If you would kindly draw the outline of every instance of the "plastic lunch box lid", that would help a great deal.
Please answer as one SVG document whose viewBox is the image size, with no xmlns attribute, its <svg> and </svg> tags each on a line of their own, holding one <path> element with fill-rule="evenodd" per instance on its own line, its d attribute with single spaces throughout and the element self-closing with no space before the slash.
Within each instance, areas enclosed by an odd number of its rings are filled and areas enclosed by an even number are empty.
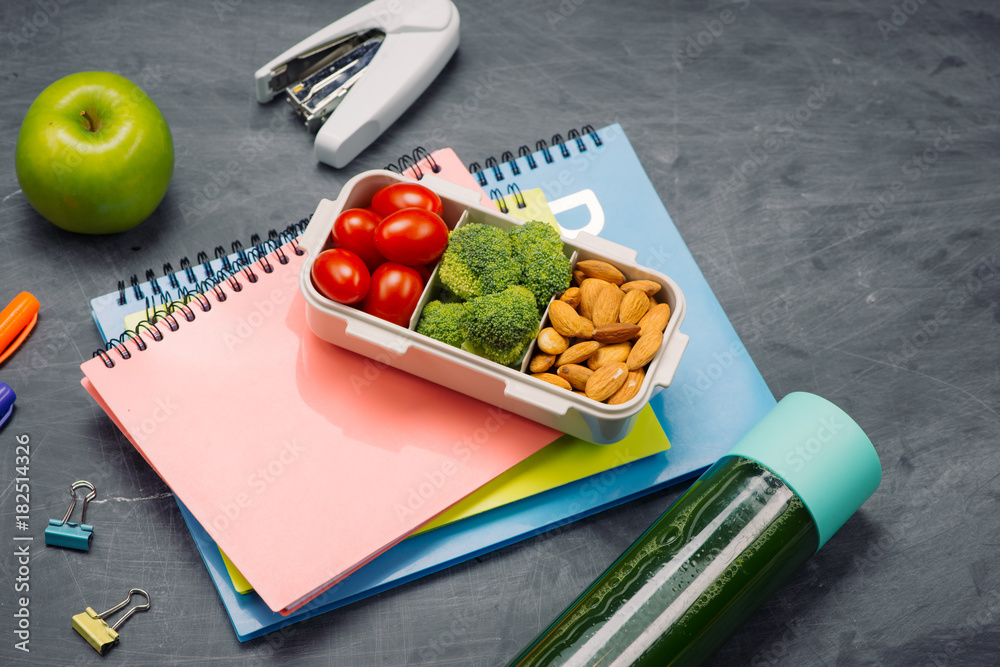
<svg viewBox="0 0 1000 667">
<path fill-rule="evenodd" d="M 834 404 L 818 396 L 803 392 L 795 392 L 786 396 L 727 453 L 754 460 L 776 474 L 797 494 L 809 511 L 817 527 L 820 548 L 878 488 L 882 474 L 881 464 L 870 440 L 854 420 Z"/>
</svg>

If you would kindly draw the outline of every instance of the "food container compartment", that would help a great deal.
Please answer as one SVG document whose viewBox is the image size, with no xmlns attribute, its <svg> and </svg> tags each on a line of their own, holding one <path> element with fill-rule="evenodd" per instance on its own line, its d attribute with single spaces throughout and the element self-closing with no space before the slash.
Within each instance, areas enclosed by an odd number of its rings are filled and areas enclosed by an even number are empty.
<svg viewBox="0 0 1000 667">
<path fill-rule="evenodd" d="M 361 173 L 346 183 L 336 201 L 322 199 L 299 243 L 308 254 L 299 276 L 299 287 L 306 301 L 307 324 L 318 337 L 382 363 L 422 377 L 498 407 L 591 442 L 608 445 L 626 437 L 656 388 L 669 386 L 689 338 L 678 330 L 685 313 L 685 300 L 678 286 L 668 276 L 637 264 L 635 251 L 583 232 L 571 240 L 563 238 L 565 253 L 574 261 L 597 258 L 617 266 L 629 280 L 649 279 L 662 285 L 656 299 L 669 304 L 671 313 L 660 349 L 648 365 L 644 384 L 635 398 L 618 405 L 607 405 L 544 382 L 525 372 L 535 344 L 529 347 L 519 369 L 504 366 L 415 332 L 423 305 L 437 297 L 441 287 L 435 268 L 407 330 L 358 310 L 326 299 L 313 286 L 310 275 L 313 259 L 330 245 L 330 233 L 337 216 L 344 210 L 368 205 L 377 190 L 394 182 L 412 182 L 407 178 L 390 171 L 376 170 Z M 470 222 L 490 224 L 506 229 L 521 222 L 480 204 L 480 194 L 427 174 L 420 183 L 437 193 L 443 204 L 443 219 L 450 230 Z M 542 316 L 541 327 L 548 326 L 548 308 Z"/>
</svg>

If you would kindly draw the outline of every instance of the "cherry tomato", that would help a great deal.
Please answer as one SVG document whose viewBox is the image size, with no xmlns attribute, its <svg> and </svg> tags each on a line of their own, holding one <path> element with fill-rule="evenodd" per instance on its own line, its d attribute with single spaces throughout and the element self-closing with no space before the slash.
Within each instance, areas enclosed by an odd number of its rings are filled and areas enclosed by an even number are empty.
<svg viewBox="0 0 1000 667">
<path fill-rule="evenodd" d="M 331 234 L 336 247 L 349 250 L 359 256 L 365 263 L 369 271 L 373 271 L 386 260 L 376 248 L 374 242 L 374 232 L 382 217 L 371 211 L 360 208 L 344 210 L 337 218 L 333 226 Z"/>
<path fill-rule="evenodd" d="M 365 264 L 358 255 L 346 249 L 336 248 L 323 251 L 316 258 L 312 266 L 311 275 L 314 286 L 323 296 L 342 304 L 354 304 L 363 300 L 368 293 L 371 283 L 371 276 Z"/>
<path fill-rule="evenodd" d="M 393 213 L 385 217 L 375 230 L 374 237 L 375 248 L 388 260 L 411 266 L 426 264 L 439 258 L 447 246 L 449 230 L 443 221 L 438 215 L 420 208 L 408 208 Z"/>
<path fill-rule="evenodd" d="M 371 277 L 371 287 L 362 305 L 362 311 L 404 327 L 408 327 L 410 319 L 420 299 L 424 285 L 416 269 L 390 261 L 383 264 L 374 271 Z"/>
<path fill-rule="evenodd" d="M 438 195 L 427 188 L 417 183 L 395 183 L 384 187 L 375 193 L 372 199 L 371 206 L 373 210 L 383 217 L 402 209 L 409 208 L 420 208 L 441 216 L 443 212 L 442 202 Z"/>
<path fill-rule="evenodd" d="M 426 265 L 418 265 L 414 267 L 418 272 L 421 278 L 425 285 L 428 283 L 435 267 L 434 263 Z"/>
</svg>

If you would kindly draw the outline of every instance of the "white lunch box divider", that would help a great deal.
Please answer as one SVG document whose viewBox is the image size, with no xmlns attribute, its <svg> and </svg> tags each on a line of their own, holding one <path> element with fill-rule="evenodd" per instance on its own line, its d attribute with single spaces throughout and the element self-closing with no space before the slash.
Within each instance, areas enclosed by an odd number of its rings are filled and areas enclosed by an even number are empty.
<svg viewBox="0 0 1000 667">
<path fill-rule="evenodd" d="M 645 380 L 638 395 L 626 403 L 611 406 L 570 392 L 530 376 L 524 372 L 534 351 L 534 341 L 521 362 L 521 370 L 501 365 L 415 332 L 423 306 L 437 297 L 441 287 L 435 268 L 407 330 L 351 307 L 335 303 L 318 294 L 309 275 L 314 258 L 327 247 L 334 221 L 344 209 L 367 206 L 375 192 L 389 183 L 413 181 L 394 172 L 379 170 L 360 173 L 345 184 L 337 201 L 321 200 L 299 242 L 308 255 L 299 277 L 300 289 L 307 303 L 307 325 L 320 338 L 387 365 L 398 368 L 590 442 L 607 445 L 625 438 L 656 387 L 669 386 L 689 338 L 678 330 L 685 313 L 685 300 L 678 286 L 667 276 L 637 264 L 635 251 L 583 232 L 572 240 L 562 238 L 572 260 L 600 259 L 616 265 L 630 280 L 649 279 L 662 285 L 656 298 L 669 304 L 671 311 L 662 346 L 647 368 Z M 427 174 L 419 181 L 439 195 L 444 207 L 443 217 L 450 230 L 473 221 L 507 229 L 521 222 L 480 204 L 480 194 Z M 541 327 L 548 326 L 548 309 L 542 316 Z"/>
</svg>

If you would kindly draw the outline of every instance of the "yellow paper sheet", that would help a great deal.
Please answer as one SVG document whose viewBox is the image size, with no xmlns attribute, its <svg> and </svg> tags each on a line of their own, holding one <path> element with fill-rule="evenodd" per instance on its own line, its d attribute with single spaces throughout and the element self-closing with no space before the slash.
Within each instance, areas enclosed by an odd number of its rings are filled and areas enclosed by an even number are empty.
<svg viewBox="0 0 1000 667">
<path fill-rule="evenodd" d="M 610 445 L 597 445 L 566 435 L 553 442 L 466 497 L 425 525 L 414 534 L 418 534 L 551 489 L 598 474 L 607 470 L 669 449 L 669 442 L 651 407 L 647 405 L 640 412 L 634 428 L 624 440 Z"/>
<path fill-rule="evenodd" d="M 537 220 L 546 222 L 559 229 L 558 223 L 545 198 L 541 189 L 529 189 L 516 194 L 511 194 L 499 200 L 494 200 L 494 203 L 501 212 L 523 221 Z"/>
<path fill-rule="evenodd" d="M 218 549 L 222 558 L 234 588 L 239 594 L 247 594 L 253 590 L 251 585 L 239 571 L 222 550 Z"/>
</svg>

